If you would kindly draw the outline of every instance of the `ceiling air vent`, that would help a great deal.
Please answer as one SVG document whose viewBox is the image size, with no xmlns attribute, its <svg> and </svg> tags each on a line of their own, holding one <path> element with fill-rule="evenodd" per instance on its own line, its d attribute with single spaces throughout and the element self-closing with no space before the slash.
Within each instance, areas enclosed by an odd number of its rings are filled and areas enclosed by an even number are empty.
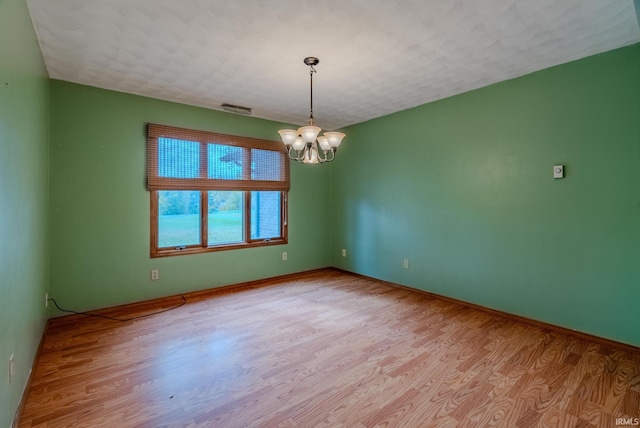
<svg viewBox="0 0 640 428">
<path fill-rule="evenodd" d="M 220 106 L 224 109 L 223 110 L 234 113 L 244 115 L 251 115 L 251 113 L 252 109 L 248 107 L 239 106 L 227 103 L 224 103 Z"/>
</svg>

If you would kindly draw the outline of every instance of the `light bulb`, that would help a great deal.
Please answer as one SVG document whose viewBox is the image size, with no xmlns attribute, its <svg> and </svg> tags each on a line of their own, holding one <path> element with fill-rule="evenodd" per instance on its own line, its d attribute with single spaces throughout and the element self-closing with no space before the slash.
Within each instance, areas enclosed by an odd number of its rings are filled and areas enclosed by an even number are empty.
<svg viewBox="0 0 640 428">
<path fill-rule="evenodd" d="M 293 145 L 294 150 L 299 151 L 303 149 L 305 145 L 305 143 L 301 136 L 299 136 L 294 140 Z"/>
<path fill-rule="evenodd" d="M 326 136 L 320 136 L 316 138 L 319 144 L 321 149 L 326 152 L 327 151 L 331 149 L 331 147 L 328 141 Z"/>
<path fill-rule="evenodd" d="M 294 130 L 290 129 L 283 129 L 278 131 L 284 144 L 287 146 L 289 146 L 293 144 L 295 140 L 298 136 L 298 132 Z"/>
<path fill-rule="evenodd" d="M 336 148 L 341 144 L 342 140 L 345 136 L 345 134 L 340 132 L 325 132 L 324 135 L 327 139 L 331 147 Z"/>
<path fill-rule="evenodd" d="M 297 130 L 299 134 L 303 139 L 305 142 L 309 143 L 313 143 L 316 139 L 318 135 L 321 130 L 321 128 L 315 126 L 309 125 L 301 127 Z"/>
</svg>

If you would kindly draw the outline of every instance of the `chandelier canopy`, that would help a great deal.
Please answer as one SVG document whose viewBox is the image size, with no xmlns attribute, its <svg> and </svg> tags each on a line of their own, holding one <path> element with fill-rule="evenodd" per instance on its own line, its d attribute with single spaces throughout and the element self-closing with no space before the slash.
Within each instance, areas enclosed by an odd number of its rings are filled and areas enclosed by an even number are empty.
<svg viewBox="0 0 640 428">
<path fill-rule="evenodd" d="M 313 74 L 316 73 L 315 66 L 319 63 L 319 59 L 315 57 L 306 57 L 303 62 L 310 68 L 310 115 L 308 121 L 308 125 L 301 127 L 296 130 L 288 129 L 283 129 L 278 131 L 284 144 L 287 147 L 289 159 L 308 164 L 313 164 L 329 162 L 335 159 L 335 154 L 345 135 L 344 133 L 338 132 L 324 132 L 323 136 L 318 136 L 321 131 L 320 127 L 315 126 L 315 119 L 313 115 Z"/>
</svg>

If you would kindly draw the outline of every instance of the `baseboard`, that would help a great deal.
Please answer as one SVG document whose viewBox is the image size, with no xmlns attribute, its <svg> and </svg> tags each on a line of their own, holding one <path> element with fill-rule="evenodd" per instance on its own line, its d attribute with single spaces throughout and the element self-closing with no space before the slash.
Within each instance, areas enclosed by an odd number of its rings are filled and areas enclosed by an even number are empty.
<svg viewBox="0 0 640 428">
<path fill-rule="evenodd" d="M 11 428 L 18 428 L 20 421 L 26 402 L 31 386 L 32 381 L 35 373 L 35 369 L 39 360 L 48 329 L 49 321 L 47 321 L 42 332 L 37 350 L 32 362 L 31 369 L 22 393 L 20 401 L 16 410 Z"/>
<path fill-rule="evenodd" d="M 601 345 L 637 354 L 640 354 L 640 348 L 629 344 L 574 330 L 541 321 L 502 311 L 467 302 L 453 298 L 429 292 L 415 288 L 394 283 L 337 268 L 331 268 L 344 273 L 393 287 L 418 293 L 431 298 L 435 298 L 469 308 L 477 310 L 511 320 L 558 333 L 567 335 L 597 343 Z"/>
<path fill-rule="evenodd" d="M 220 295 L 256 288 L 268 286 L 281 281 L 300 279 L 315 275 L 320 272 L 334 270 L 328 267 L 313 270 L 288 274 L 218 287 L 173 295 L 137 302 L 88 311 L 85 313 L 100 316 L 109 316 L 119 318 L 125 318 L 132 315 L 166 309 L 166 308 L 180 304 L 183 296 L 188 301 L 192 301 L 202 300 Z M 49 320 L 50 325 L 57 327 L 74 323 L 79 319 L 86 317 L 86 315 L 76 314 L 68 314 L 55 317 Z"/>
</svg>

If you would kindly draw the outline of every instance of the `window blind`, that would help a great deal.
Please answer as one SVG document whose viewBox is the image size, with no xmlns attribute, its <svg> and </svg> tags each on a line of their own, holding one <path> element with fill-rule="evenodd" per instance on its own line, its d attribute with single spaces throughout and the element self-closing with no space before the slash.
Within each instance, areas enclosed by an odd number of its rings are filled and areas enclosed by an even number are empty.
<svg viewBox="0 0 640 428">
<path fill-rule="evenodd" d="M 154 124 L 147 124 L 147 187 L 149 191 L 162 190 L 273 190 L 288 191 L 290 187 L 289 162 L 285 147 L 279 142 Z"/>
</svg>

